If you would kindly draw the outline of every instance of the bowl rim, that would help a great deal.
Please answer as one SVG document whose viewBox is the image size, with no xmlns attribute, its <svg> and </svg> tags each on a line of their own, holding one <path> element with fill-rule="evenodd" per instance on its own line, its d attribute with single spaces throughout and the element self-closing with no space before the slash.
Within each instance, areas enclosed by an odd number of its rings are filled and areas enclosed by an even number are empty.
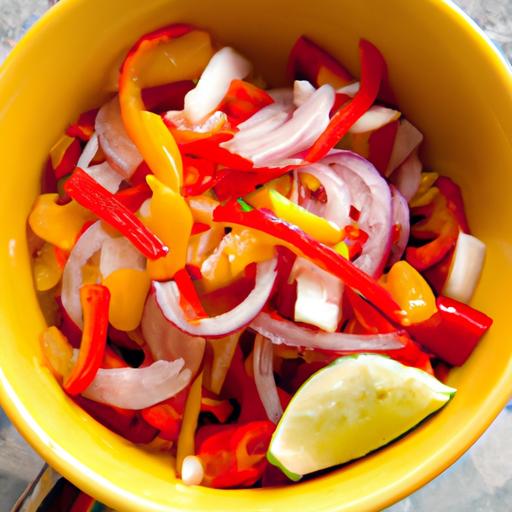
<svg viewBox="0 0 512 512">
<path fill-rule="evenodd" d="M 398 487 L 390 486 L 377 493 L 371 494 L 365 503 L 376 510 L 380 510 L 408 496 L 442 473 L 466 452 L 484 432 L 494 420 L 510 399 L 510 389 L 512 389 L 512 356 L 508 366 L 492 392 L 482 404 L 473 430 L 452 447 L 451 452 L 443 454 L 443 459 L 430 460 L 405 482 L 397 483 Z M 109 487 L 106 482 L 100 483 L 92 474 L 82 471 L 74 465 L 71 459 L 60 457 L 58 452 L 46 444 L 46 435 L 33 419 L 29 411 L 16 395 L 0 366 L 0 404 L 14 425 L 28 443 L 44 460 L 61 474 L 89 494 L 93 492 L 101 499 L 109 498 L 110 502 L 114 501 L 119 505 L 126 504 L 127 497 L 117 488 Z M 451 0 L 422 0 L 441 11 L 455 25 L 477 44 L 481 59 L 487 60 L 493 71 L 495 79 L 500 81 L 504 87 L 512 92 L 512 65 L 501 51 L 477 23 L 460 7 Z M 42 15 L 20 40 L 0 65 L 0 79 L 4 77 L 18 58 L 22 56 L 53 21 L 87 0 L 61 0 Z"/>
</svg>

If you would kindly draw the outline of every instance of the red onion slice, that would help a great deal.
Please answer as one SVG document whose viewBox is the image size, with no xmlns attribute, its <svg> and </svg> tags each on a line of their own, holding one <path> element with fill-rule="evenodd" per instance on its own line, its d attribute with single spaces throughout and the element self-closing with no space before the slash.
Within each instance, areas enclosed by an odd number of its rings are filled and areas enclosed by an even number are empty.
<svg viewBox="0 0 512 512">
<path fill-rule="evenodd" d="M 248 325 L 264 307 L 272 292 L 277 274 L 277 259 L 257 264 L 255 286 L 243 302 L 228 312 L 217 316 L 198 320 L 194 322 L 188 322 L 180 305 L 180 296 L 178 288 L 174 281 L 163 283 L 157 282 L 153 283 L 157 303 L 166 319 L 182 331 L 193 336 L 199 336 L 211 338 L 223 337 Z"/>
<path fill-rule="evenodd" d="M 118 97 L 116 95 L 112 100 L 101 107 L 96 118 L 95 128 L 99 138 L 100 145 L 103 150 L 110 165 L 120 173 L 124 179 L 129 179 L 143 160 L 142 156 L 135 145 L 129 137 L 123 123 Z"/>
<path fill-rule="evenodd" d="M 100 369 L 92 383 L 82 394 L 85 398 L 112 406 L 132 410 L 139 410 L 157 404 L 174 396 L 181 391 L 191 382 L 191 370 L 184 368 L 183 358 L 173 361 L 158 361 L 147 367 L 137 368 Z"/>
<path fill-rule="evenodd" d="M 271 340 L 273 344 L 283 344 L 296 347 L 341 352 L 385 351 L 403 348 L 399 332 L 395 332 L 383 334 L 364 334 L 328 333 L 309 329 L 283 318 L 275 318 L 267 312 L 262 312 L 250 323 L 250 328 L 259 334 Z"/>
<path fill-rule="evenodd" d="M 282 161 L 295 155 L 309 148 L 327 126 L 329 122 L 329 114 L 334 102 L 334 89 L 327 84 L 318 89 L 305 103 L 295 110 L 291 118 L 287 122 L 275 129 L 251 138 L 244 137 L 241 141 L 238 133 L 230 140 L 220 145 L 233 153 L 238 154 L 252 161 L 256 167 L 273 166 L 282 167 Z"/>
<path fill-rule="evenodd" d="M 283 413 L 282 406 L 279 397 L 273 371 L 273 351 L 272 344 L 269 340 L 258 334 L 255 339 L 254 346 L 253 369 L 255 382 L 258 393 L 268 418 L 273 423 L 277 424 Z"/>
<path fill-rule="evenodd" d="M 397 120 L 401 114 L 399 111 L 377 105 L 374 105 L 362 116 L 353 124 L 349 131 L 349 132 L 354 134 L 365 133 L 377 130 L 391 122 Z"/>
<path fill-rule="evenodd" d="M 327 202 L 323 203 L 312 198 L 309 195 L 305 198 L 299 200 L 299 204 L 309 211 L 330 221 L 335 223 L 338 227 L 343 228 L 351 223 L 350 214 L 351 198 L 350 193 L 346 184 L 342 179 L 330 166 L 320 163 L 316 163 L 298 170 L 298 174 L 305 173 L 312 175 L 320 182 L 324 189 L 327 197 Z"/>
<path fill-rule="evenodd" d="M 99 184 L 112 193 L 117 192 L 123 180 L 123 178 L 118 172 L 113 169 L 107 161 L 84 169 L 83 170 Z"/>
<path fill-rule="evenodd" d="M 392 222 L 394 229 L 398 230 L 398 239 L 392 244 L 390 257 L 388 263 L 389 266 L 400 260 L 406 248 L 409 239 L 410 231 L 410 214 L 408 204 L 406 200 L 394 186 L 391 187 L 392 199 Z"/>
<path fill-rule="evenodd" d="M 410 155 L 392 174 L 390 180 L 397 188 L 404 198 L 408 201 L 412 199 L 418 190 L 421 182 L 421 175 L 423 166 L 418 156 L 418 151 L 414 150 Z"/>
<path fill-rule="evenodd" d="M 232 80 L 245 78 L 251 71 L 252 67 L 250 62 L 230 47 L 224 47 L 213 55 L 203 72 L 195 88 L 188 92 L 185 97 L 184 106 L 184 111 L 188 119 L 193 123 L 198 123 L 214 111 L 221 102 L 228 90 Z"/>
<path fill-rule="evenodd" d="M 146 303 L 142 317 L 141 326 L 143 336 L 155 360 L 161 360 L 172 361 L 178 359 L 182 359 L 185 363 L 185 367 L 189 369 L 194 376 L 197 372 L 203 359 L 205 348 L 205 339 L 201 337 L 193 337 L 179 330 L 166 320 L 156 302 L 154 294 L 150 294 Z"/>
<path fill-rule="evenodd" d="M 107 277 L 113 272 L 120 269 L 128 269 L 145 270 L 146 266 L 146 259 L 133 245 L 129 240 L 123 237 L 111 238 L 104 241 L 102 245 L 100 257 L 100 269 L 103 279 Z"/>
<path fill-rule="evenodd" d="M 388 176 L 399 166 L 403 163 L 412 152 L 419 147 L 423 139 L 423 134 L 406 119 L 402 119 L 399 124 L 395 139 L 394 145 L 385 175 Z"/>
<path fill-rule="evenodd" d="M 293 102 L 296 107 L 299 107 L 307 101 L 314 93 L 316 89 L 309 81 L 305 80 L 295 80 L 293 87 Z"/>
<path fill-rule="evenodd" d="M 390 252 L 392 229 L 391 206 L 391 196 L 389 186 L 372 164 L 360 156 L 349 151 L 336 151 L 323 159 L 322 163 L 330 166 L 346 184 L 351 196 L 351 204 L 361 213 L 357 224 L 367 233 L 369 237 L 363 248 L 362 254 L 354 262 L 359 268 L 373 277 L 378 277 L 382 272 Z"/>
<path fill-rule="evenodd" d="M 64 308 L 71 319 L 80 329 L 83 324 L 79 290 L 82 285 L 82 268 L 85 264 L 95 253 L 101 249 L 104 242 L 112 238 L 103 228 L 101 222 L 99 221 L 92 225 L 82 234 L 72 250 L 63 271 L 61 299 Z"/>
<path fill-rule="evenodd" d="M 91 163 L 98 151 L 99 147 L 99 141 L 98 137 L 96 133 L 94 133 L 89 140 L 85 146 L 81 154 L 77 163 L 77 167 L 85 170 L 85 169 L 89 167 Z"/>
</svg>

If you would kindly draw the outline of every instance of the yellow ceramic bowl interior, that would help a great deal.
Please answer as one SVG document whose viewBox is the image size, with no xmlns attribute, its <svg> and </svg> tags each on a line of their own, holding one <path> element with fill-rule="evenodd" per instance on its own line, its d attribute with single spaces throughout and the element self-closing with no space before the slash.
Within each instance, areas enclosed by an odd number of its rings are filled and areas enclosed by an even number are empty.
<svg viewBox="0 0 512 512">
<path fill-rule="evenodd" d="M 506 401 L 512 388 L 512 334 L 509 298 L 512 287 L 512 233 L 507 224 L 512 215 L 512 76 L 504 61 L 476 27 L 453 6 L 440 0 L 252 0 L 64 0 L 30 31 L 0 70 L 0 357 L 0 395 L 3 408 L 33 447 L 55 468 L 89 494 L 122 511 L 221 511 L 242 510 L 361 511 L 381 508 L 420 487 L 457 459 L 479 437 Z M 487 265 L 473 304 L 495 318 L 494 327 L 464 367 L 451 373 L 449 383 L 460 390 L 447 408 L 401 440 L 360 461 L 316 479 L 281 489 L 226 491 L 187 487 L 176 481 L 169 458 L 147 454 L 99 425 L 68 399 L 42 363 L 37 337 L 45 325 L 33 289 L 25 236 L 25 221 L 38 190 L 41 167 L 53 142 L 77 114 L 104 99 L 122 55 L 138 36 L 161 25 L 179 21 L 191 22 L 211 30 L 216 37 L 248 54 L 272 85 L 282 82 L 287 53 L 297 36 L 304 33 L 316 39 L 358 74 L 357 42 L 361 36 L 373 41 L 384 53 L 402 110 L 426 135 L 424 154 L 429 168 L 450 175 L 462 185 L 472 228 L 488 245 Z"/>
</svg>

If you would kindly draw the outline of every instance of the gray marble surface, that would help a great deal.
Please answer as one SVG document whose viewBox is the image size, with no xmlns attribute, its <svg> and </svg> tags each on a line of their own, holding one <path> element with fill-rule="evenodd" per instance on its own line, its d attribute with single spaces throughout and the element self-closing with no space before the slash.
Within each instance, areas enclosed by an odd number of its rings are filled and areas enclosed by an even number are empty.
<svg viewBox="0 0 512 512">
<path fill-rule="evenodd" d="M 506 512 L 512 510 L 512 411 L 506 408 L 472 449 L 455 464 L 432 482 L 408 498 L 389 508 L 388 512 Z M 32 481 L 41 469 L 43 462 L 28 446 L 12 426 L 0 408 L 0 512 L 8 511 L 28 483 Z M 512 59 L 512 0 L 458 0 L 458 4 L 480 24 L 508 57 Z M 0 63 L 24 32 L 53 2 L 46 0 L 0 0 Z"/>
</svg>

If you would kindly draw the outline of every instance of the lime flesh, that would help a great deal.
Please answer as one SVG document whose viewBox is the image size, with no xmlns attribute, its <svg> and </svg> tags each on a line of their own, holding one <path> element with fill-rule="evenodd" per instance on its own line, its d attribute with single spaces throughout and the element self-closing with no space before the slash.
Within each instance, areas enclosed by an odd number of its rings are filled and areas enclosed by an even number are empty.
<svg viewBox="0 0 512 512">
<path fill-rule="evenodd" d="M 448 402 L 456 390 L 445 385 L 429 374 L 418 369 L 405 366 L 389 358 L 376 355 L 365 354 L 339 358 L 330 365 L 317 372 L 305 382 L 293 397 L 280 421 L 272 438 L 267 455 L 268 461 L 279 467 L 290 479 L 297 480 L 304 475 L 358 458 L 388 443 L 409 430 Z"/>
</svg>

